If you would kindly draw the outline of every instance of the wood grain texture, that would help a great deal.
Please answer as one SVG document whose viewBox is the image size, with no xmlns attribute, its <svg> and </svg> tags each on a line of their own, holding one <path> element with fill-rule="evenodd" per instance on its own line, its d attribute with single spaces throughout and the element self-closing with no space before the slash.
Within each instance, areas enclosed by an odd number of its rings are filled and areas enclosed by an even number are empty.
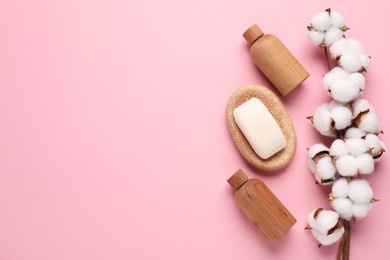
<svg viewBox="0 0 390 260">
<path fill-rule="evenodd" d="M 233 140 L 241 154 L 251 165 L 260 170 L 265 171 L 273 171 L 281 169 L 287 166 L 294 156 L 296 149 L 296 135 L 294 127 L 288 114 L 279 98 L 271 91 L 263 86 L 255 85 L 246 85 L 236 90 L 231 96 L 228 101 L 226 113 L 228 127 Z M 253 97 L 255 97 L 261 100 L 275 119 L 282 131 L 286 139 L 286 146 L 280 151 L 267 159 L 263 159 L 258 156 L 252 148 L 247 140 L 239 128 L 234 119 L 233 113 L 234 109 L 248 100 Z M 265 135 L 264 138 L 268 138 Z"/>
<path fill-rule="evenodd" d="M 296 222 L 295 218 L 265 184 L 260 179 L 251 179 L 245 181 L 238 189 L 235 194 L 235 198 L 238 205 L 241 209 L 254 224 L 266 237 L 270 241 L 275 241 L 282 237 L 286 233 L 287 233 Z M 237 179 L 244 180 L 241 175 L 245 175 L 242 170 L 238 170 L 229 180 L 234 180 L 237 175 Z"/>
</svg>

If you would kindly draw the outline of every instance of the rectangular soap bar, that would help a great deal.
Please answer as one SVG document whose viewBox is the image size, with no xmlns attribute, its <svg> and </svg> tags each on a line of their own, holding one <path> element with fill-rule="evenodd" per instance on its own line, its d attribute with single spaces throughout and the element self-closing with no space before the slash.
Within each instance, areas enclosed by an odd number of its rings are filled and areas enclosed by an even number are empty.
<svg viewBox="0 0 390 260">
<path fill-rule="evenodd" d="M 275 119 L 263 103 L 257 98 L 252 98 L 236 108 L 233 113 L 234 119 L 243 134 L 257 155 L 263 159 L 267 159 L 282 149 L 286 146 L 286 139 L 283 133 Z"/>
</svg>

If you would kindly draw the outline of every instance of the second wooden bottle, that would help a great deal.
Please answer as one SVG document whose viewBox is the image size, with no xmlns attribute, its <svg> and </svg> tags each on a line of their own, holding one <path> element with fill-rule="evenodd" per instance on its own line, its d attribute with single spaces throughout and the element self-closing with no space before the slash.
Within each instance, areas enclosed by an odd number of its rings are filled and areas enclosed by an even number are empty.
<svg viewBox="0 0 390 260">
<path fill-rule="evenodd" d="M 309 74 L 279 39 L 275 36 L 270 34 L 264 35 L 263 31 L 256 25 L 252 25 L 243 35 L 243 36 L 251 46 L 250 51 L 253 60 L 259 68 L 284 97 L 288 94 L 305 80 L 309 75 Z"/>
</svg>

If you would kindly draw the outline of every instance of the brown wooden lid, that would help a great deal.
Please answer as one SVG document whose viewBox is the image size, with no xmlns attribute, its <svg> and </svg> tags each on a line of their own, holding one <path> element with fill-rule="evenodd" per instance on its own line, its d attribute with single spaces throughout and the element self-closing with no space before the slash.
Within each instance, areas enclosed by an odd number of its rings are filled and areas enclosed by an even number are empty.
<svg viewBox="0 0 390 260">
<path fill-rule="evenodd" d="M 233 189 L 238 190 L 245 182 L 249 180 L 248 176 L 247 176 L 240 168 L 235 174 L 230 177 L 227 181 L 231 186 Z"/>
<path fill-rule="evenodd" d="M 263 31 L 255 24 L 248 29 L 244 32 L 243 36 L 249 44 L 252 44 L 258 39 L 262 36 L 264 35 Z"/>
</svg>

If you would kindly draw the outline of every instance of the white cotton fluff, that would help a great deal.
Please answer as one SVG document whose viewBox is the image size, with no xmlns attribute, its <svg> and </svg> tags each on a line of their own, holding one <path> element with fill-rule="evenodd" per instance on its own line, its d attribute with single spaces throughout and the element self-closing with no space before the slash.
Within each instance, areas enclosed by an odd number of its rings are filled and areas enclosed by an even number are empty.
<svg viewBox="0 0 390 260">
<path fill-rule="evenodd" d="M 332 25 L 332 20 L 328 12 L 325 11 L 315 14 L 311 21 L 311 25 L 315 31 L 325 31 L 331 27 Z"/>
<path fill-rule="evenodd" d="M 348 51 L 343 53 L 340 57 L 338 61 L 340 66 L 344 69 L 350 72 L 358 72 L 362 70 L 362 69 L 367 70 L 368 70 L 370 64 L 370 60 L 368 56 L 366 54 L 357 52 Z"/>
<path fill-rule="evenodd" d="M 353 202 L 348 198 L 339 198 L 332 200 L 331 203 L 332 208 L 338 213 L 340 217 L 344 219 L 349 220 L 352 218 L 353 214 L 352 207 L 353 209 Z"/>
<path fill-rule="evenodd" d="M 326 92 L 327 91 L 328 91 L 332 83 L 342 78 L 348 77 L 351 74 L 338 66 L 337 66 L 323 76 L 323 86 Z"/>
<path fill-rule="evenodd" d="M 322 134 L 322 135 L 329 136 L 334 136 L 335 134 L 331 127 L 333 120 L 332 122 L 331 114 L 329 110 L 325 110 L 321 109 L 319 110 L 317 109 L 313 116 L 313 124 L 316 130 Z"/>
<path fill-rule="evenodd" d="M 370 203 L 373 198 L 374 198 L 373 191 L 369 183 L 366 181 L 362 179 L 353 179 L 349 184 L 349 189 L 348 196 L 352 201 L 355 204 L 366 204 Z"/>
<path fill-rule="evenodd" d="M 325 36 L 324 39 L 325 45 L 329 46 L 330 45 L 336 42 L 343 37 L 344 33 L 340 28 L 335 27 L 331 27 L 325 32 Z"/>
<path fill-rule="evenodd" d="M 367 134 L 364 139 L 368 147 L 370 147 L 372 150 L 372 154 L 374 155 L 380 152 L 381 148 L 381 144 L 380 143 L 381 141 L 377 135 L 373 134 Z"/>
<path fill-rule="evenodd" d="M 314 174 L 316 174 L 317 165 L 316 164 L 309 156 L 308 160 L 308 164 L 310 171 Z"/>
<path fill-rule="evenodd" d="M 336 169 L 332 162 L 332 158 L 328 156 L 322 158 L 317 162 L 316 173 L 320 178 L 322 180 L 326 180 L 333 179 L 336 173 Z"/>
<path fill-rule="evenodd" d="M 348 197 L 349 187 L 349 186 L 348 182 L 346 178 L 341 178 L 339 179 L 333 183 L 332 189 L 332 193 L 331 193 L 334 198 L 344 198 Z"/>
<path fill-rule="evenodd" d="M 322 210 L 320 209 L 314 209 L 316 210 L 312 210 L 309 214 L 307 218 L 308 225 L 313 229 L 317 229 L 317 223 L 314 217 L 314 213 L 315 214 L 317 210 Z"/>
<path fill-rule="evenodd" d="M 325 144 L 320 143 L 319 144 L 315 144 L 311 146 L 308 150 L 308 157 L 311 159 L 312 158 L 318 153 L 322 151 L 329 151 L 329 148 L 324 145 Z"/>
<path fill-rule="evenodd" d="M 365 153 L 357 157 L 358 165 L 359 172 L 364 175 L 373 173 L 375 168 L 374 163 L 374 159 L 372 155 L 367 153 Z"/>
<path fill-rule="evenodd" d="M 358 126 L 358 128 L 368 133 L 379 133 L 381 130 L 378 119 L 375 113 L 375 112 L 370 110 L 367 114 L 364 115 Z"/>
<path fill-rule="evenodd" d="M 339 13 L 332 10 L 330 13 L 330 16 L 332 21 L 332 25 L 335 27 L 341 28 L 345 26 L 345 20 L 343 16 Z"/>
<path fill-rule="evenodd" d="M 325 33 L 321 31 L 308 31 L 307 34 L 307 36 L 309 40 L 313 45 L 318 46 L 322 44 L 324 42 L 325 38 Z"/>
<path fill-rule="evenodd" d="M 339 217 L 338 213 L 332 210 L 323 210 L 319 212 L 319 213 L 316 220 L 317 224 L 317 230 L 318 230 L 322 233 L 323 233 L 327 234 L 329 230 L 335 227 L 338 222 L 339 218 Z"/>
<path fill-rule="evenodd" d="M 352 124 L 352 113 L 350 109 L 344 106 L 338 106 L 340 107 L 333 108 L 331 111 L 331 117 L 333 120 L 335 124 L 334 125 L 335 129 L 340 130 L 344 129 Z"/>
<path fill-rule="evenodd" d="M 362 130 L 358 128 L 354 127 L 352 127 L 348 129 L 345 133 L 344 137 L 348 139 L 353 138 L 364 138 L 366 135 L 366 133 Z"/>
<path fill-rule="evenodd" d="M 347 139 L 345 142 L 349 154 L 355 157 L 357 157 L 365 153 L 369 150 L 369 148 L 364 140 L 360 138 L 350 138 L 352 139 Z"/>
<path fill-rule="evenodd" d="M 335 165 L 338 172 L 341 176 L 347 177 L 351 177 L 356 175 L 357 174 L 358 166 L 357 160 L 352 156 L 350 155 L 344 155 L 337 158 L 336 161 Z"/>
<path fill-rule="evenodd" d="M 348 154 L 348 150 L 346 145 L 344 141 L 340 139 L 336 139 L 332 144 L 329 151 L 330 155 L 335 156 L 339 156 L 346 155 Z"/>
<path fill-rule="evenodd" d="M 321 232 L 317 230 L 311 230 L 312 233 L 315 238 L 319 243 L 319 244 L 324 246 L 328 246 L 335 243 L 339 240 L 340 240 L 344 233 L 344 228 L 342 227 L 333 232 L 332 234 L 328 235 Z"/>
<path fill-rule="evenodd" d="M 367 203 L 369 204 L 356 204 L 352 206 L 352 208 L 353 216 L 358 219 L 360 219 L 366 217 L 371 209 L 373 208 L 373 204 L 371 203 Z"/>
<path fill-rule="evenodd" d="M 375 112 L 374 108 L 373 107 L 369 102 L 368 100 L 364 99 L 357 99 L 352 103 L 353 113 L 353 118 L 356 118 L 360 113 L 365 111 L 367 110 Z"/>
<path fill-rule="evenodd" d="M 358 41 L 352 38 L 342 38 L 330 46 L 329 50 L 332 58 L 335 59 L 338 57 L 342 56 L 345 52 L 349 52 L 360 53 L 364 54 L 365 52 L 363 45 Z"/>
</svg>

